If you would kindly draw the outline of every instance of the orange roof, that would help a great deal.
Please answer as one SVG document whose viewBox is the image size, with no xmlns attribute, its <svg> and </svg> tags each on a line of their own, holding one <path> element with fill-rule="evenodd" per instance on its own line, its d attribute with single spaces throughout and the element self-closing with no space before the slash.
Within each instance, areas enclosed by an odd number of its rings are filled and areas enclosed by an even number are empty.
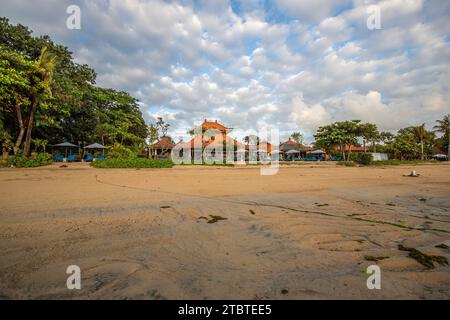
<svg viewBox="0 0 450 320">
<path fill-rule="evenodd" d="M 229 132 L 233 129 L 232 128 L 228 128 L 221 124 L 217 122 L 217 120 L 213 122 L 211 121 L 207 121 L 205 118 L 205 120 L 201 125 L 202 129 L 205 130 L 214 129 L 225 132 Z"/>
<path fill-rule="evenodd" d="M 202 145 L 202 148 L 209 147 L 219 147 L 223 146 L 223 142 L 224 140 L 222 135 L 217 135 L 215 140 L 205 140 L 201 141 L 201 137 L 196 137 L 187 142 L 181 142 L 177 144 L 178 149 L 179 148 L 189 148 L 193 149 L 195 147 Z M 244 145 L 237 141 L 237 140 L 230 137 L 226 137 L 227 144 L 230 144 L 234 146 L 237 146 L 237 148 L 242 148 Z"/>
<path fill-rule="evenodd" d="M 362 147 L 351 145 L 346 145 L 345 147 L 344 145 L 344 150 L 347 151 L 353 151 L 362 152 L 370 150 L 367 148 L 369 147 Z M 335 150 L 341 150 L 341 147 L 339 146 L 335 148 L 337 149 Z"/>
<path fill-rule="evenodd" d="M 171 149 L 176 145 L 172 143 L 170 137 L 162 137 L 159 141 L 154 144 L 151 145 L 152 148 Z"/>
</svg>

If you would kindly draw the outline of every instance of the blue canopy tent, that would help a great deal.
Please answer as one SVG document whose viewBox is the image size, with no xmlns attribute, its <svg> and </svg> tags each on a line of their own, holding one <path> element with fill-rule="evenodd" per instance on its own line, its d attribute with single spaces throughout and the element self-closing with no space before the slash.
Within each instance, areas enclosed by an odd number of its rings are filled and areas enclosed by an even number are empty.
<svg viewBox="0 0 450 320">
<path fill-rule="evenodd" d="M 102 156 L 99 156 L 98 159 L 104 159 L 105 155 L 105 149 L 107 149 L 108 148 L 98 143 L 94 143 L 84 147 L 85 150 L 102 150 Z M 87 161 L 93 161 L 94 159 L 92 154 L 88 154 L 86 158 Z"/>
<path fill-rule="evenodd" d="M 309 155 L 312 155 L 312 157 L 310 157 L 308 156 L 307 160 L 310 161 L 321 161 L 325 160 L 323 156 L 325 153 L 325 152 L 319 149 L 306 153 Z"/>
<path fill-rule="evenodd" d="M 53 157 L 54 149 L 57 148 L 63 148 L 64 150 L 64 156 L 60 155 L 58 155 L 55 157 L 54 158 L 55 161 L 64 161 L 64 159 L 68 159 L 68 150 L 70 153 L 69 152 L 69 156 L 73 158 L 71 152 L 70 152 L 73 147 L 74 148 L 78 148 L 80 147 L 76 145 L 66 141 L 66 142 L 61 143 L 50 146 L 52 147 L 52 155 Z"/>
<path fill-rule="evenodd" d="M 297 160 L 294 158 L 297 158 L 298 161 L 298 157 L 293 157 L 295 156 L 293 155 L 298 155 L 302 152 L 299 150 L 292 149 L 284 153 L 287 155 L 288 155 L 288 160 L 293 160 L 291 161 Z"/>
</svg>

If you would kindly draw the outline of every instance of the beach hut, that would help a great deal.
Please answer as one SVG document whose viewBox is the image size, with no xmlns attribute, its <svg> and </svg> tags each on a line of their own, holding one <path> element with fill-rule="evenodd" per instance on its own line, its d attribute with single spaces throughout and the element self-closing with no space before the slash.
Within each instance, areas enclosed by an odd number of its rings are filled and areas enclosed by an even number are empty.
<svg viewBox="0 0 450 320">
<path fill-rule="evenodd" d="M 88 151 L 95 150 L 101 150 L 103 155 L 98 157 L 98 159 L 104 159 L 105 152 L 105 148 L 106 149 L 108 148 L 98 143 L 94 143 L 84 147 L 84 149 Z M 92 153 L 89 157 L 89 153 L 86 158 L 87 161 L 93 161 L 93 158 Z"/>
<path fill-rule="evenodd" d="M 57 155 L 53 157 L 55 161 L 65 161 L 68 159 L 68 155 L 70 157 L 69 161 L 74 161 L 76 156 L 71 154 L 71 150 L 74 148 L 80 148 L 76 145 L 71 143 L 66 141 L 66 142 L 61 143 L 50 146 L 52 147 L 52 157 L 54 154 L 54 150 L 57 149 L 63 149 L 64 151 L 64 155 Z"/>
</svg>

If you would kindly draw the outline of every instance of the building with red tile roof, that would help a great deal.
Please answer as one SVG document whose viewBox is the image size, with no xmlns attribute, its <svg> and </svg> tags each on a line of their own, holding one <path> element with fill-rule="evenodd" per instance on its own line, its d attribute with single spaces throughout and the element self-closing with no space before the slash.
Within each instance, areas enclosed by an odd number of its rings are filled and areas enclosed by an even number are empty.
<svg viewBox="0 0 450 320">
<path fill-rule="evenodd" d="M 160 138 L 157 142 L 151 145 L 149 151 L 149 156 L 153 158 L 159 156 L 163 156 L 169 154 L 170 154 L 171 150 L 174 148 L 175 144 L 172 139 L 172 138 L 165 136 Z"/>
<path fill-rule="evenodd" d="M 348 145 L 344 146 L 344 151 L 349 152 L 347 151 L 356 152 L 365 152 L 369 151 L 369 148 L 367 147 L 363 147 L 351 145 Z M 342 151 L 341 147 L 339 146 L 335 148 L 335 149 L 339 151 Z"/>
</svg>

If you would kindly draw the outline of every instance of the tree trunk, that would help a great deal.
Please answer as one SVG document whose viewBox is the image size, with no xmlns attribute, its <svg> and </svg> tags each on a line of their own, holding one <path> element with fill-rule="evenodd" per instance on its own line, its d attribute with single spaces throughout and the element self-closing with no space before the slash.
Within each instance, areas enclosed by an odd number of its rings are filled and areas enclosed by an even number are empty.
<svg viewBox="0 0 450 320">
<path fill-rule="evenodd" d="M 31 138 L 31 134 L 33 127 L 34 123 L 34 119 L 37 109 L 38 102 L 37 99 L 34 99 L 33 102 L 28 121 L 24 150 L 24 154 L 27 156 L 31 155 L 30 154 Z"/>
<path fill-rule="evenodd" d="M 421 159 L 423 162 L 424 158 L 424 143 L 422 139 L 421 141 Z"/>
<path fill-rule="evenodd" d="M 22 144 L 23 138 L 25 131 L 25 127 L 23 121 L 22 114 L 20 106 L 20 104 L 17 104 L 15 107 L 17 117 L 19 126 L 19 133 L 16 141 L 13 147 L 14 154 L 17 154 L 21 144 Z"/>
<path fill-rule="evenodd" d="M 366 141 L 367 140 L 363 139 L 363 143 L 364 153 L 366 152 Z"/>
<path fill-rule="evenodd" d="M 448 161 L 450 161 L 450 128 L 449 126 L 448 139 Z"/>
</svg>

